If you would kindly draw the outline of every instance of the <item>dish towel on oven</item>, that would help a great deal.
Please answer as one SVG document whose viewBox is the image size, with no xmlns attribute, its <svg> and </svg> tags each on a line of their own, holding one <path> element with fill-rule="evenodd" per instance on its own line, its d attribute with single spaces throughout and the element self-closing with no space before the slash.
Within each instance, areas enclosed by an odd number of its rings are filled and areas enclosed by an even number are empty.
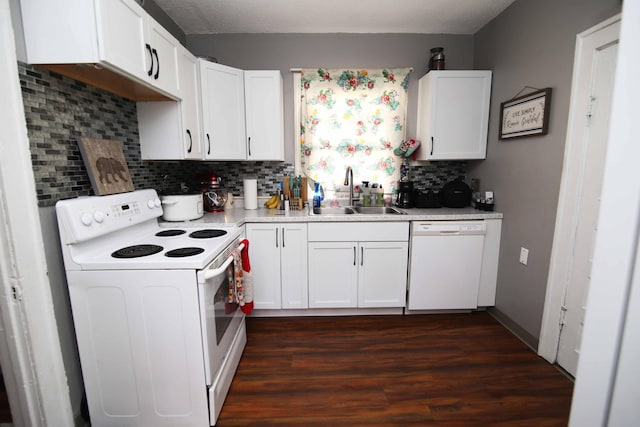
<svg viewBox="0 0 640 427">
<path fill-rule="evenodd" d="M 241 258 L 243 273 L 243 303 L 240 304 L 242 311 L 246 314 L 251 314 L 253 307 L 253 284 L 249 256 L 249 241 L 245 239 L 240 242 L 240 243 L 245 245 L 241 252 Z"/>
<path fill-rule="evenodd" d="M 233 280 L 229 285 L 229 293 L 228 298 L 229 302 L 236 303 L 241 306 L 244 305 L 244 285 L 243 270 L 241 252 L 239 249 L 235 249 L 231 255 L 234 259 L 234 263 Z"/>
<path fill-rule="evenodd" d="M 225 306 L 225 313 L 230 314 L 240 305 L 240 301 L 244 299 L 243 294 L 243 274 L 241 256 L 240 250 L 236 249 L 230 255 L 233 259 L 233 271 L 231 272 L 227 268 L 228 290 Z"/>
</svg>

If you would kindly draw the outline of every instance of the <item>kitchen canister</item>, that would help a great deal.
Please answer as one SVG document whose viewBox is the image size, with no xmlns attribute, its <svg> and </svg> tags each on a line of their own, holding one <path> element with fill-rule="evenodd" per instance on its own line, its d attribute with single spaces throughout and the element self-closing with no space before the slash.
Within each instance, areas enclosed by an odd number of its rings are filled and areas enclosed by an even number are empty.
<svg viewBox="0 0 640 427">
<path fill-rule="evenodd" d="M 441 47 L 435 47 L 430 50 L 431 56 L 429 62 L 429 70 L 445 70 L 445 62 L 444 49 Z"/>
<path fill-rule="evenodd" d="M 252 210 L 257 209 L 258 205 L 257 198 L 257 179 L 243 179 L 244 195 L 244 209 Z"/>
</svg>

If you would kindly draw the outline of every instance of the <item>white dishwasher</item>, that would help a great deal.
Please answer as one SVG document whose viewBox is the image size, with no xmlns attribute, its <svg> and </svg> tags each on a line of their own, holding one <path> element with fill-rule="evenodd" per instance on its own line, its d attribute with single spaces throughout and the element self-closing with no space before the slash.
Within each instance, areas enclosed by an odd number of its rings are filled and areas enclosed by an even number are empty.
<svg viewBox="0 0 640 427">
<path fill-rule="evenodd" d="M 477 308 L 477 302 L 482 264 L 484 239 L 487 230 L 483 220 L 477 221 L 440 221 L 412 222 L 410 249 L 410 267 L 408 287 L 408 310 L 438 310 L 471 309 Z"/>
</svg>

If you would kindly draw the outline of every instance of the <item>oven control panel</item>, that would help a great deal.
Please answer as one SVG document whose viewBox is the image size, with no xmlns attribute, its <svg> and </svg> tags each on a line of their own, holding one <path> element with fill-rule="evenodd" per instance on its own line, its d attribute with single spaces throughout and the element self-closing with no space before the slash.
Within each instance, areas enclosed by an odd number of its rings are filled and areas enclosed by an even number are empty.
<svg viewBox="0 0 640 427">
<path fill-rule="evenodd" d="M 140 215 L 140 210 L 137 201 L 132 202 L 114 205 L 111 209 L 111 214 L 115 217 Z"/>
<path fill-rule="evenodd" d="M 65 244 L 81 242 L 126 228 L 132 225 L 155 219 L 163 215 L 161 202 L 154 189 L 148 189 L 131 192 L 104 196 L 84 197 L 60 201 L 56 205 L 56 211 L 61 231 L 61 238 Z"/>
</svg>

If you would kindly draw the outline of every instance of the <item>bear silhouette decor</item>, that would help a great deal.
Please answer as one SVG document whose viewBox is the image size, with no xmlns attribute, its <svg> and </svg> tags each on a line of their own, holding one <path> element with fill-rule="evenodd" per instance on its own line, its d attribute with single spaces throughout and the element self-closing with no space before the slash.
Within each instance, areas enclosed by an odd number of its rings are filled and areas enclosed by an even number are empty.
<svg viewBox="0 0 640 427">
<path fill-rule="evenodd" d="M 119 141 L 81 137 L 78 141 L 78 143 L 87 172 L 94 191 L 96 195 L 106 195 L 134 191 L 134 188 L 124 155 L 121 142 Z"/>
</svg>

